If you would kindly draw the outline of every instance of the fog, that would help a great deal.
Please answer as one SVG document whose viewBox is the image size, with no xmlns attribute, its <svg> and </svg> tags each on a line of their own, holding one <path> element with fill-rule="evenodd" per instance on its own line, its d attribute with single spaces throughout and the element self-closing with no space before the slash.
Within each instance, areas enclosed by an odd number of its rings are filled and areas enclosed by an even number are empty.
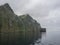
<svg viewBox="0 0 60 45">
<path fill-rule="evenodd" d="M 9 3 L 9 4 L 15 13 L 15 14 L 19 15 L 28 13 L 29 14 L 40 23 L 42 27 L 50 28 L 54 27 L 52 28 L 59 28 L 60 26 L 60 0 L 0 0 L 0 5 L 3 5 L 5 3 Z"/>
</svg>

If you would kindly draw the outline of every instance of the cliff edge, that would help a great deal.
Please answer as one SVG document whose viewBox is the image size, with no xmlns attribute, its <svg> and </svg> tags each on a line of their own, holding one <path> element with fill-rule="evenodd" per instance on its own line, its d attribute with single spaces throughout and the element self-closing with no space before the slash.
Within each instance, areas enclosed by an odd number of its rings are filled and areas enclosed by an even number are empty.
<svg viewBox="0 0 60 45">
<path fill-rule="evenodd" d="M 39 38 L 40 37 L 40 33 L 41 27 L 39 23 L 35 20 L 28 14 L 20 16 L 17 16 L 10 7 L 8 3 L 5 4 L 1 6 L 0 7 L 0 45 L 22 45 L 20 44 L 24 45 L 28 45 L 26 44 L 30 43 L 35 40 Z"/>
</svg>

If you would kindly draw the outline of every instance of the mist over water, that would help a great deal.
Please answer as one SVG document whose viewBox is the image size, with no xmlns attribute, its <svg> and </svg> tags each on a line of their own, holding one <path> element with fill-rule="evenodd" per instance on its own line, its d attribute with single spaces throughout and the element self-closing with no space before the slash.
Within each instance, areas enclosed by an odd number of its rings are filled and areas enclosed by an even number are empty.
<svg viewBox="0 0 60 45">
<path fill-rule="evenodd" d="M 50 28 L 48 28 L 46 33 L 44 32 L 42 32 L 42 33 L 41 37 L 42 35 L 41 39 L 38 40 L 39 41 L 40 40 L 40 43 L 35 42 L 35 45 L 60 45 L 60 28 L 54 28 L 56 29 Z"/>
<path fill-rule="evenodd" d="M 43 33 L 41 34 L 41 38 L 40 38 L 35 43 L 34 45 L 60 45 L 60 0 L 0 0 L 0 5 L 4 4 L 4 3 L 9 3 L 10 6 L 12 7 L 13 10 L 19 17 L 20 15 L 27 13 L 30 14 L 30 16 L 32 16 L 33 18 L 36 19 L 38 22 L 45 27 L 47 26 L 46 30 L 47 29 L 46 32 Z M 0 23 L 1 23 L 1 22 Z M 1 26 L 1 25 L 0 25 Z M 1 28 L 1 27 L 0 28 Z"/>
</svg>

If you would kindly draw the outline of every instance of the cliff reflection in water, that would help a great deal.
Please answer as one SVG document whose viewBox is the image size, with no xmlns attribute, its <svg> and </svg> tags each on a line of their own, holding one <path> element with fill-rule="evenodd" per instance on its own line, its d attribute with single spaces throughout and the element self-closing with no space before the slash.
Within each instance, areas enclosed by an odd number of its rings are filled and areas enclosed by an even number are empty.
<svg viewBox="0 0 60 45">
<path fill-rule="evenodd" d="M 28 45 L 33 45 L 41 43 L 42 33 L 40 33 L 40 37 L 39 38 L 37 37 L 39 39 L 37 39 L 30 44 Z"/>
<path fill-rule="evenodd" d="M 36 39 L 34 43 L 33 41 L 33 44 L 30 45 L 43 45 L 42 40 L 44 40 L 45 36 L 46 38 L 46 32 L 41 32 L 40 37 L 40 39 L 39 37 L 37 41 Z M 43 38 L 43 39 L 42 39 L 42 38 Z"/>
<path fill-rule="evenodd" d="M 5 4 L 0 6 L 0 45 L 27 45 L 32 43 L 35 44 L 32 42 L 36 42 L 36 39 L 37 41 L 40 37 L 41 39 L 41 33 L 40 30 L 41 32 L 41 27 L 40 23 L 39 23 L 28 14 L 20 15 L 22 16 L 17 16 L 14 12 L 10 7 L 8 3 Z M 38 43 L 39 43 L 39 42 L 38 41 Z"/>
</svg>

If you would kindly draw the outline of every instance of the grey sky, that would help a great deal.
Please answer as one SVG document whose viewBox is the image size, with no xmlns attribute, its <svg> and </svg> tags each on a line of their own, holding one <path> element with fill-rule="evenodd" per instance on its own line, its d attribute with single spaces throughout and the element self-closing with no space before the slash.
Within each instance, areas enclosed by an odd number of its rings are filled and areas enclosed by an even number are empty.
<svg viewBox="0 0 60 45">
<path fill-rule="evenodd" d="M 0 5 L 4 4 L 5 3 L 9 3 L 12 8 L 17 15 L 28 13 L 39 22 L 40 22 L 42 26 L 47 27 L 60 27 L 60 0 L 0 0 Z"/>
</svg>

